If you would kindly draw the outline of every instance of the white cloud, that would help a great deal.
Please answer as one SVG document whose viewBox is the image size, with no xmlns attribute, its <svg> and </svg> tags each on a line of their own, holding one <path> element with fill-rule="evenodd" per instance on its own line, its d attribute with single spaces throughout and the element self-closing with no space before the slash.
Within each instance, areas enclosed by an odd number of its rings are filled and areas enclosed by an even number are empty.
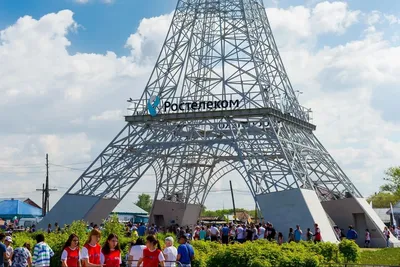
<svg viewBox="0 0 400 267">
<path fill-rule="evenodd" d="M 66 50 L 70 43 L 66 33 L 77 30 L 72 11 L 65 10 L 49 14 L 37 20 L 27 16 L 19 19 L 16 23 L 0 32 L 0 62 L 8 62 L 0 65 L 0 113 L 8 115 L 0 117 L 2 129 L 0 164 L 0 177 L 14 175 L 19 182 L 7 185 L 7 192 L 23 192 L 32 191 L 32 187 L 40 187 L 43 179 L 42 166 L 37 169 L 20 167 L 15 171 L 14 165 L 43 164 L 45 153 L 49 153 L 52 163 L 86 162 L 95 157 L 124 125 L 122 108 L 126 105 L 127 97 L 137 98 L 142 92 L 171 20 L 171 14 L 142 20 L 136 32 L 127 37 L 126 47 L 132 51 L 129 57 L 119 57 L 112 51 L 102 54 L 79 53 L 72 55 Z M 317 126 L 316 134 L 364 194 L 369 194 L 377 188 L 384 169 L 399 162 L 400 141 L 392 138 L 400 133 L 399 122 L 387 115 L 388 105 L 386 101 L 395 90 L 400 74 L 400 47 L 394 46 L 390 39 L 374 27 L 384 18 L 387 24 L 395 21 L 396 17 L 389 17 L 377 12 L 368 13 L 364 32 L 354 32 L 353 39 L 332 47 L 320 47 L 317 43 L 329 33 L 337 38 L 360 20 L 361 12 L 349 10 L 348 4 L 341 2 L 324 2 L 312 7 L 297 6 L 286 9 L 268 8 L 268 15 L 287 70 L 295 89 L 305 92 L 300 98 L 301 103 L 312 108 Z M 66 171 L 53 167 L 52 183 L 60 188 L 68 188 L 79 175 L 80 171 Z M 210 208 L 220 208 L 223 201 L 229 207 L 230 194 L 219 194 L 218 202 L 205 204 Z M 251 198 L 241 195 L 243 206 L 249 207 L 253 206 Z M 142 190 L 149 191 L 145 184 L 138 184 L 134 191 Z M 237 187 L 242 190 L 246 189 L 244 183 L 236 181 Z M 226 182 L 222 181 L 217 186 L 227 188 Z M 382 91 L 387 97 L 378 97 Z M 86 168 L 85 163 L 77 169 Z M 61 197 L 62 190 L 55 196 Z M 391 108 L 396 110 L 396 102 Z M 1 187 L 0 194 L 6 191 Z"/>
<path fill-rule="evenodd" d="M 74 0 L 75 2 L 81 4 L 85 4 L 89 2 L 89 0 Z"/>
<path fill-rule="evenodd" d="M 375 24 L 379 22 L 381 18 L 381 13 L 377 11 L 372 11 L 371 13 L 366 16 L 366 20 L 367 24 L 371 25 Z"/>
<path fill-rule="evenodd" d="M 149 19 L 145 18 L 141 20 L 139 27 L 135 33 L 130 35 L 126 43 L 127 48 L 131 49 L 131 53 L 133 58 L 136 62 L 146 63 L 153 62 L 157 57 L 159 52 L 154 51 L 159 51 L 162 45 L 169 27 L 173 13 Z"/>
<path fill-rule="evenodd" d="M 122 110 L 110 110 L 108 111 L 104 111 L 101 115 L 97 116 L 93 116 L 92 115 L 91 120 L 97 121 L 95 120 L 121 120 L 122 116 L 123 118 L 123 114 Z"/>
<path fill-rule="evenodd" d="M 384 16 L 387 21 L 391 24 L 398 24 L 400 23 L 400 19 L 394 15 L 390 14 L 385 15 L 387 14 L 384 15 Z"/>
<path fill-rule="evenodd" d="M 348 8 L 348 4 L 344 2 L 326 2 L 319 3 L 313 8 L 312 12 L 312 16 L 310 21 L 311 25 L 315 28 L 315 33 L 329 33 L 329 32 L 341 34 L 344 33 L 345 30 L 358 21 L 358 17 L 361 12 L 359 11 L 350 11 Z"/>
</svg>

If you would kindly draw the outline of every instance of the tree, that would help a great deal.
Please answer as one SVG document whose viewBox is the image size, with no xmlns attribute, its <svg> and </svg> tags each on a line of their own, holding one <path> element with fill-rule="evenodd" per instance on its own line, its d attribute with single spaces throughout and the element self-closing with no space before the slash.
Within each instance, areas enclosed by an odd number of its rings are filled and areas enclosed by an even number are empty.
<svg viewBox="0 0 400 267">
<path fill-rule="evenodd" d="M 150 195 L 142 193 L 138 197 L 138 201 L 134 204 L 136 205 L 144 210 L 148 212 L 150 212 L 150 211 L 152 207 L 152 200 Z"/>
<path fill-rule="evenodd" d="M 400 194 L 400 166 L 396 167 L 392 167 L 390 168 L 386 171 L 385 172 L 386 177 L 383 180 L 389 182 L 380 187 L 381 192 L 389 192 L 395 194 Z"/>
<path fill-rule="evenodd" d="M 368 198 L 367 201 L 371 202 L 374 208 L 390 208 L 390 203 L 395 204 L 400 201 L 400 166 L 396 167 L 392 167 L 386 170 L 385 173 L 386 177 L 382 179 L 388 183 L 381 185 L 379 193 L 376 193 Z"/>
<path fill-rule="evenodd" d="M 370 202 L 372 201 L 372 204 L 373 208 L 388 208 L 390 207 L 390 203 L 395 204 L 399 201 L 400 201 L 400 195 L 398 194 L 394 194 L 390 192 L 378 192 L 380 193 L 376 193 L 368 198 L 367 201 Z"/>
</svg>

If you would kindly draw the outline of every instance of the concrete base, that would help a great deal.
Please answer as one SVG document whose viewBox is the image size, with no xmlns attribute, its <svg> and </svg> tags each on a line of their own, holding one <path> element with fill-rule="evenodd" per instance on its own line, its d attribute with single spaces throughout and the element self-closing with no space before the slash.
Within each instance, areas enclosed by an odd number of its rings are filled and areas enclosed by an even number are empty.
<svg viewBox="0 0 400 267">
<path fill-rule="evenodd" d="M 68 194 L 65 194 L 50 211 L 40 222 L 37 226 L 37 229 L 47 229 L 48 224 L 54 225 L 57 222 L 61 227 L 66 224 L 70 224 L 76 220 L 83 220 L 89 223 L 92 222 L 100 225 L 104 219 L 106 219 L 118 204 L 120 200 L 114 199 L 102 199 L 98 197 L 90 196 L 84 196 Z"/>
<path fill-rule="evenodd" d="M 270 193 L 269 194 L 257 195 L 256 198 L 260 207 L 264 220 L 272 223 L 277 232 L 283 232 L 284 240 L 287 241 L 289 231 L 289 227 L 295 229 L 296 225 L 299 224 L 303 232 L 303 240 L 306 240 L 306 234 L 307 228 L 310 228 L 313 233 L 314 231 L 314 223 L 318 223 L 321 233 L 323 241 L 328 242 L 337 243 L 338 241 L 336 237 L 331 224 L 326 213 L 323 208 L 316 194 L 313 190 L 299 189 L 293 189 L 285 191 Z"/>
<path fill-rule="evenodd" d="M 178 224 L 181 226 L 192 226 L 196 224 L 199 216 L 201 212 L 201 205 L 193 204 L 187 204 L 174 202 L 170 201 L 156 200 L 154 203 L 149 220 L 150 225 L 154 223 L 154 225 L 168 227 L 172 225 Z"/>
<path fill-rule="evenodd" d="M 338 226 L 339 228 L 344 229 L 344 233 L 346 235 L 349 225 L 352 225 L 357 232 L 359 237 L 358 238 L 357 243 L 360 247 L 364 247 L 364 242 L 365 230 L 369 229 L 371 236 L 371 247 L 380 248 L 386 247 L 386 240 L 382 233 L 385 225 L 376 213 L 367 202 L 364 198 L 347 198 L 346 199 L 327 201 L 321 203 L 324 208 L 329 215 Z M 396 247 L 400 246 L 400 241 L 392 235 L 389 239 L 390 245 L 392 247 Z"/>
</svg>

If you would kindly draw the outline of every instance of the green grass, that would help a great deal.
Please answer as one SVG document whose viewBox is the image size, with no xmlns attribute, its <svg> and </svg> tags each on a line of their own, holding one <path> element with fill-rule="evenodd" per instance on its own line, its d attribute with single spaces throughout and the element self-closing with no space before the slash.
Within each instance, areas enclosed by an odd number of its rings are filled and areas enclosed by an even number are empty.
<svg viewBox="0 0 400 267">
<path fill-rule="evenodd" d="M 380 264 L 385 265 L 400 266 L 400 248 L 387 248 L 383 249 L 362 249 L 361 254 L 361 259 L 360 263 L 363 264 L 376 264 L 376 265 Z"/>
</svg>

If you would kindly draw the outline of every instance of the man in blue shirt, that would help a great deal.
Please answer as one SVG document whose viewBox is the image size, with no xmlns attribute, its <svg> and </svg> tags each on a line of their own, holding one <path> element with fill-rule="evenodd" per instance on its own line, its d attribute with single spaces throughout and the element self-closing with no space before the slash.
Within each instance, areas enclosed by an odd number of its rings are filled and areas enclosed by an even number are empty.
<svg viewBox="0 0 400 267">
<path fill-rule="evenodd" d="M 224 224 L 224 225 L 221 232 L 222 232 L 222 244 L 226 244 L 227 245 L 229 241 L 229 233 L 230 231 L 227 225 L 228 224 Z"/>
<path fill-rule="evenodd" d="M 299 225 L 296 225 L 296 228 L 294 232 L 294 238 L 295 242 L 300 242 L 298 241 L 302 240 L 302 230 L 301 230 Z"/>
<path fill-rule="evenodd" d="M 141 223 L 140 227 L 138 229 L 138 234 L 141 238 L 142 237 L 145 235 L 147 227 L 146 229 L 146 225 L 145 227 L 144 223 Z"/>
<path fill-rule="evenodd" d="M 179 240 L 180 246 L 179 246 L 177 251 L 178 253 L 177 257 L 177 261 L 180 262 L 182 267 L 191 267 L 191 261 L 193 260 L 194 256 L 194 252 L 193 247 L 189 244 L 187 242 L 187 237 L 183 235 L 184 236 L 181 236 Z"/>
<path fill-rule="evenodd" d="M 4 267 L 4 261 L 7 260 L 6 247 L 3 242 L 4 242 L 5 236 L 3 233 L 0 233 L 0 267 Z"/>
<path fill-rule="evenodd" d="M 358 236 L 357 232 L 353 229 L 352 225 L 350 225 L 346 237 L 349 240 L 353 240 L 355 241 L 358 237 Z"/>
</svg>

